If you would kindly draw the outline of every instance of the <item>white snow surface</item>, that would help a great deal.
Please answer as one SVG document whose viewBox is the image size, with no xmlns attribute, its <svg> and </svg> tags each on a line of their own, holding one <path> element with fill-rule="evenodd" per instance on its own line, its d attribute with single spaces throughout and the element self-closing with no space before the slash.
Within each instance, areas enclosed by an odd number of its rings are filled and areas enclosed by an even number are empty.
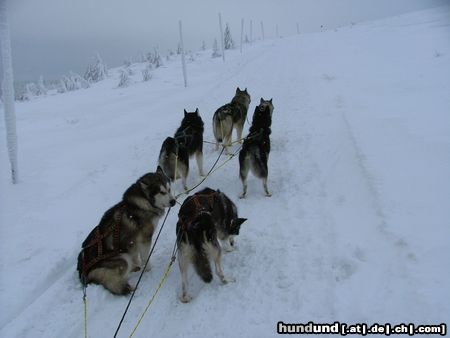
<svg viewBox="0 0 450 338">
<path fill-rule="evenodd" d="M 0 337 L 80 337 L 84 335 L 82 291 L 76 270 L 76 260 L 82 242 L 108 208 L 120 200 L 125 189 L 144 173 L 155 170 L 162 140 L 176 132 L 185 108 L 190 112 L 198 107 L 205 124 L 205 140 L 213 140 L 211 125 L 213 112 L 231 99 L 237 86 L 248 89 L 251 95 L 250 118 L 261 97 L 273 99 L 272 151 L 269 162 L 269 186 L 274 196 L 264 197 L 261 181 L 250 175 L 248 198 L 241 200 L 237 157 L 201 185 L 220 189 L 237 203 L 240 216 L 248 218 L 237 239 L 237 250 L 223 255 L 224 272 L 237 281 L 223 286 L 216 278 L 206 285 L 190 270 L 192 303 L 180 303 L 181 281 L 177 264 L 173 269 L 134 337 L 276 337 L 276 322 L 316 322 L 449 324 L 450 305 L 450 5 L 330 31 L 256 42 L 244 47 L 244 53 L 229 51 L 224 64 L 221 58 L 211 58 L 211 51 L 199 52 L 188 64 L 189 87 L 184 89 L 179 56 L 153 71 L 152 80 L 142 83 L 141 71 L 146 64 L 133 64 L 132 84 L 118 89 L 119 69 L 110 69 L 110 77 L 88 89 L 43 97 L 16 105 L 19 141 L 20 184 L 11 185 L 2 118 L 0 145 L 0 223 Z M 128 337 L 160 280 L 170 258 L 179 206 L 173 208 L 151 260 L 152 271 L 145 273 L 118 337 Z M 88 329 L 90 337 L 112 337 L 129 297 L 114 296 L 100 286 L 88 286 Z M 204 144 L 205 170 L 210 167 L 218 155 L 210 144 Z M 199 180 L 194 160 L 187 184 L 191 186 Z M 173 186 L 180 192 L 180 181 Z M 130 280 L 136 283 L 137 273 Z"/>
</svg>

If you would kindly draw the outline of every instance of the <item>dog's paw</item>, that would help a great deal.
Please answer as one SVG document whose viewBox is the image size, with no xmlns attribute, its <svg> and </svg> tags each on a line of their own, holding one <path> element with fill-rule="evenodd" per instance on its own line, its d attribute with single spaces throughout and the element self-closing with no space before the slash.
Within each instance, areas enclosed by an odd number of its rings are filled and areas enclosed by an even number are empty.
<svg viewBox="0 0 450 338">
<path fill-rule="evenodd" d="M 246 197 L 246 193 L 243 193 L 239 195 L 239 199 L 244 199 Z"/>
<path fill-rule="evenodd" d="M 268 197 L 272 197 L 272 193 L 268 192 L 266 192 L 265 196 Z"/>
<path fill-rule="evenodd" d="M 134 267 L 131 271 L 132 272 L 137 272 L 141 270 L 142 269 L 138 266 Z"/>
<path fill-rule="evenodd" d="M 236 279 L 232 277 L 225 277 L 221 279 L 222 283 L 225 284 L 232 283 L 236 282 Z"/>
<path fill-rule="evenodd" d="M 124 285 L 121 291 L 122 296 L 123 295 L 127 295 L 134 291 L 136 289 L 130 285 L 131 284 L 128 284 L 128 283 Z"/>
<path fill-rule="evenodd" d="M 191 296 L 188 294 L 184 294 L 180 296 L 180 301 L 183 303 L 187 303 L 191 301 L 192 300 L 192 296 Z"/>
</svg>

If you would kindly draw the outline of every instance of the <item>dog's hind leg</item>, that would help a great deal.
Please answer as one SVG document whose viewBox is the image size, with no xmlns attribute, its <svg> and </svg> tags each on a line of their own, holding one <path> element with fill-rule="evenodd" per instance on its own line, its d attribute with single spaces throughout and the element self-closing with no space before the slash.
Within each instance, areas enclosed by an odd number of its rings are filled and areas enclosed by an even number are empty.
<svg viewBox="0 0 450 338">
<path fill-rule="evenodd" d="M 125 295 L 129 293 L 135 289 L 128 283 L 128 277 L 130 268 L 128 264 L 125 260 L 114 260 L 115 267 L 103 267 L 97 268 L 88 273 L 88 281 L 91 282 L 102 285 L 112 293 L 118 295 Z"/>
<path fill-rule="evenodd" d="M 250 160 L 248 156 L 241 152 L 239 156 L 240 170 L 240 177 L 243 187 L 243 191 L 239 198 L 245 198 L 247 193 L 247 178 L 249 170 L 249 164 Z"/>
<path fill-rule="evenodd" d="M 230 154 L 229 148 L 231 147 L 232 143 L 232 132 L 229 133 L 229 134 L 225 136 L 223 143 L 223 145 L 225 148 L 225 154 L 228 155 Z"/>
<path fill-rule="evenodd" d="M 216 274 L 220 279 L 223 284 L 226 284 L 230 282 L 235 282 L 235 278 L 229 278 L 225 277 L 222 267 L 221 262 L 221 251 L 219 247 L 218 246 L 217 250 L 213 250 L 212 257 L 214 261 L 215 265 L 215 272 Z"/>
<path fill-rule="evenodd" d="M 263 183 L 263 187 L 266 195 L 267 197 L 271 197 L 272 195 L 273 194 L 269 192 L 267 183 L 268 179 L 269 178 L 265 177 L 263 178 L 262 179 Z"/>
<path fill-rule="evenodd" d="M 237 140 L 240 143 L 244 142 L 242 140 L 242 136 L 243 128 L 245 121 L 242 123 L 238 123 L 236 124 Z"/>
<path fill-rule="evenodd" d="M 178 172 L 182 182 L 183 188 L 185 191 L 188 190 L 187 183 L 188 170 L 190 170 L 184 165 L 180 165 L 178 168 Z"/>
<path fill-rule="evenodd" d="M 189 302 L 192 298 L 188 293 L 188 278 L 187 274 L 190 261 L 191 258 L 190 258 L 188 250 L 184 245 L 185 244 L 181 244 L 178 253 L 178 259 L 179 265 L 182 281 L 182 293 L 180 297 L 181 302 L 185 303 Z"/>
<path fill-rule="evenodd" d="M 196 159 L 199 172 L 200 177 L 201 176 L 205 176 L 203 170 L 203 155 L 202 151 L 196 151 L 195 154 Z"/>
</svg>

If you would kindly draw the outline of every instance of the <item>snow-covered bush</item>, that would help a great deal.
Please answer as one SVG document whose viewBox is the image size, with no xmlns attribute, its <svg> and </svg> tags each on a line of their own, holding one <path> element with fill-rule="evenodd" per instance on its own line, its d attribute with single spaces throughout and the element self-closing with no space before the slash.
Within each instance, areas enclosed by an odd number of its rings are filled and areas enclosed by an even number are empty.
<svg viewBox="0 0 450 338">
<path fill-rule="evenodd" d="M 20 98 L 21 101 L 27 101 L 33 98 L 34 97 L 38 96 L 39 91 L 38 86 L 34 83 L 27 83 L 25 86 L 24 91 L 21 97 Z"/>
<path fill-rule="evenodd" d="M 71 71 L 68 76 L 64 75 L 61 79 L 58 86 L 57 85 L 57 90 L 59 93 L 63 93 L 76 90 L 89 88 L 90 86 L 89 82 L 84 78 L 78 74 L 74 72 Z"/>
<path fill-rule="evenodd" d="M 145 82 L 150 80 L 152 76 L 151 72 L 152 66 L 151 68 L 151 64 L 147 64 L 149 65 L 144 69 L 142 71 L 143 81 Z"/>
<path fill-rule="evenodd" d="M 47 93 L 47 89 L 44 83 L 44 80 L 42 75 L 41 75 L 38 81 L 37 88 L 38 86 L 38 95 L 46 95 Z"/>
<path fill-rule="evenodd" d="M 131 81 L 129 76 L 129 72 L 125 69 L 121 69 L 120 72 L 120 79 L 118 85 L 119 88 L 127 87 L 130 83 Z"/>
<path fill-rule="evenodd" d="M 160 55 L 158 50 L 155 48 L 154 52 L 148 52 L 146 56 L 147 60 L 150 64 L 154 65 L 155 68 L 157 68 L 163 65 L 162 59 Z"/>
<path fill-rule="evenodd" d="M 106 78 L 108 74 L 107 66 L 106 65 L 103 61 L 98 53 L 96 55 L 95 63 L 91 65 L 89 65 L 84 75 L 84 79 L 91 83 L 94 83 L 102 80 Z"/>
</svg>

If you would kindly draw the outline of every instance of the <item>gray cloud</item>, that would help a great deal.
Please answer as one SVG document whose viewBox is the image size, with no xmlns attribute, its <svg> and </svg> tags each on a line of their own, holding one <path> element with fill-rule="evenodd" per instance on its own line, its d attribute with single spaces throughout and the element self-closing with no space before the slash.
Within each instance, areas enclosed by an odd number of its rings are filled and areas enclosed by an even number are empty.
<svg viewBox="0 0 450 338">
<path fill-rule="evenodd" d="M 296 23 L 299 23 L 303 32 L 317 31 L 322 24 L 330 28 L 355 22 L 398 14 L 409 11 L 449 3 L 445 0 L 247 0 L 217 0 L 213 1 L 201 0 L 129 0 L 12 0 L 11 4 L 10 15 L 15 75 L 18 80 L 36 80 L 41 73 L 47 78 L 58 78 L 70 70 L 82 72 L 94 53 L 98 51 L 110 66 L 122 64 L 123 60 L 142 52 L 150 51 L 157 45 L 163 54 L 170 48 L 175 50 L 178 40 L 178 19 L 183 21 L 186 49 L 199 50 L 203 39 L 210 48 L 214 39 L 219 37 L 218 15 L 221 11 L 224 22 L 229 22 L 236 40 L 240 34 L 240 18 L 246 19 L 246 29 L 248 33 L 249 19 L 253 20 L 254 37 L 260 37 L 260 21 L 264 21 L 266 36 L 273 37 L 278 23 L 280 35 L 291 35 L 296 33 Z"/>
</svg>

